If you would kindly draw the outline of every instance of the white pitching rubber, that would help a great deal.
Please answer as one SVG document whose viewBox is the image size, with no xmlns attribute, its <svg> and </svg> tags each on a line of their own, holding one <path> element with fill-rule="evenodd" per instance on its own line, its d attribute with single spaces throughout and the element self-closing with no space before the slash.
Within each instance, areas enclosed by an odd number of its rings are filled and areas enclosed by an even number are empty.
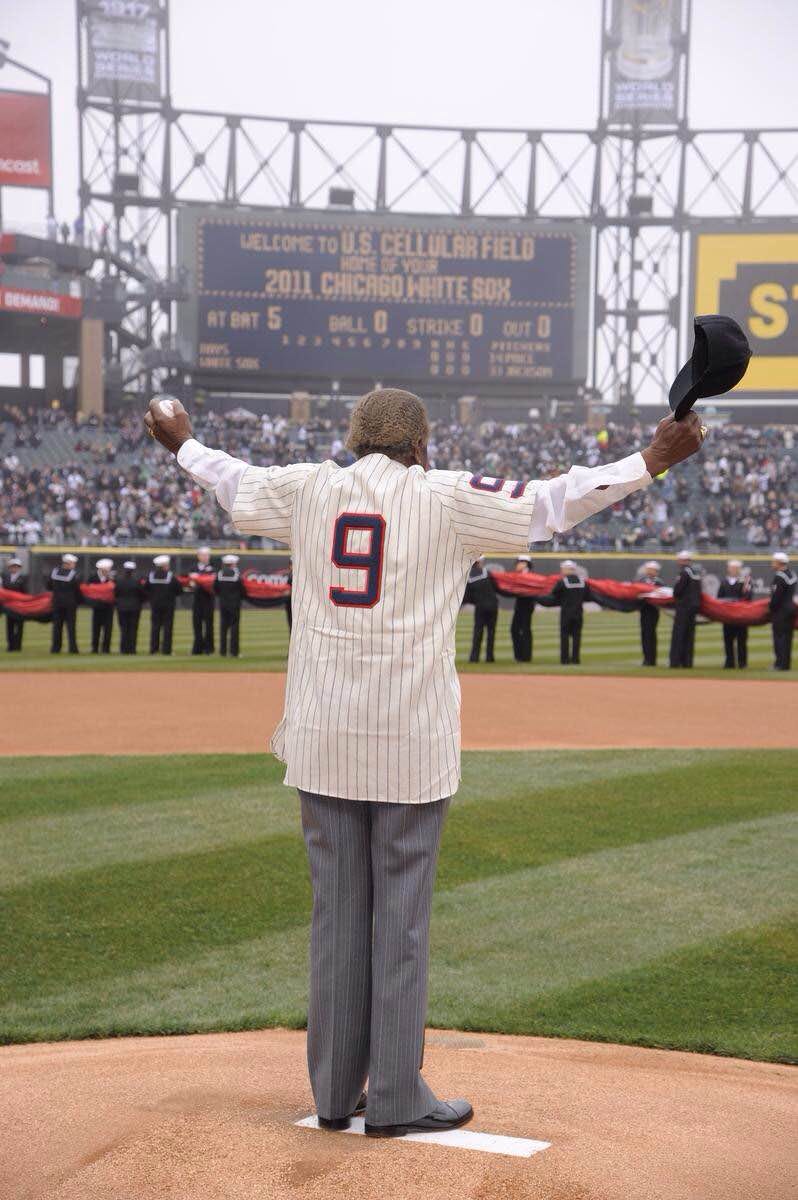
<svg viewBox="0 0 798 1200">
<path fill-rule="evenodd" d="M 516 1157 L 531 1157 L 535 1154 L 548 1148 L 551 1143 L 545 1141 L 494 1134 L 484 1133 L 460 1128 L 455 1130 L 436 1132 L 421 1132 L 408 1134 L 390 1140 L 398 1142 L 428 1142 L 464 1150 L 485 1152 Z M 340 1132 L 365 1135 L 364 1117 L 353 1117 L 349 1129 Z M 316 1116 L 310 1116 L 294 1123 L 299 1126 L 309 1128 L 319 1128 Z"/>
</svg>

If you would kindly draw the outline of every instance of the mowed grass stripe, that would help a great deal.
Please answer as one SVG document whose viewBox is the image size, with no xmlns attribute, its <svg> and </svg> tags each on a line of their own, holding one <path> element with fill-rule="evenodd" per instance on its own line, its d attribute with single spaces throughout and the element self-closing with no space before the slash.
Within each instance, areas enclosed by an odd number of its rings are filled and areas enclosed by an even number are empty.
<svg viewBox="0 0 798 1200">
<path fill-rule="evenodd" d="M 605 978 L 559 990 L 540 990 L 507 1003 L 469 1001 L 457 1023 L 459 1028 L 591 1039 L 738 1056 L 798 1063 L 798 1015 L 794 990 L 787 986 L 798 961 L 798 921 L 756 925 L 661 956 L 643 966 L 620 972 L 608 972 Z M 453 1012 L 449 1005 L 441 1016 Z"/>
<path fill-rule="evenodd" d="M 436 960 L 437 997 L 485 996 L 512 962 L 512 976 L 502 981 L 503 994 L 510 999 L 531 981 L 545 981 L 546 988 L 560 988 L 607 975 L 609 954 L 614 970 L 627 969 L 685 945 L 729 932 L 751 922 L 781 918 L 795 905 L 791 879 L 798 843 L 798 816 L 785 814 L 598 852 L 507 875 L 464 884 L 437 897 L 432 938 Z M 467 925 L 461 920 L 464 909 L 472 914 Z"/>
<path fill-rule="evenodd" d="M 682 953 L 756 923 L 779 923 L 788 909 L 796 830 L 796 819 L 783 815 L 663 839 L 647 844 L 602 851 L 438 893 L 434 901 L 430 1023 L 470 1028 L 523 1028 L 532 1033 L 540 998 L 641 970 L 669 954 Z M 193 958 L 137 967 L 98 988 L 93 980 L 68 972 L 50 993 L 34 989 L 0 1007 L 0 1037 L 12 1039 L 207 1028 L 239 1028 L 272 1022 L 301 1024 L 304 1018 L 307 929 L 298 927 L 272 931 L 238 944 L 217 945 Z M 685 998 L 682 992 L 662 998 L 671 1022 Z M 704 1025 L 705 1048 L 724 1049 L 708 1033 Z"/>
<path fill-rule="evenodd" d="M 300 835 L 300 824 L 296 799 L 278 783 L 267 790 L 261 787 L 227 788 L 223 791 L 200 791 L 192 797 L 100 810 L 86 808 L 66 816 L 45 816 L 5 823 L 0 851 L 0 883 L 3 888 L 23 886 L 37 879 L 50 879 L 119 864 L 160 860 L 239 845 L 268 838 Z"/>
<path fill-rule="evenodd" d="M 788 752 L 768 752 L 764 759 L 750 753 L 690 752 L 675 765 L 670 752 L 598 751 L 565 756 L 554 751 L 465 755 L 463 785 L 451 810 L 438 874 L 442 887 L 607 846 L 620 845 L 792 808 L 794 757 Z M 202 757 L 155 765 L 148 757 L 113 760 L 119 802 L 110 805 L 107 786 L 109 763 L 98 777 L 97 808 L 90 805 L 83 788 L 98 760 L 85 758 L 66 773 L 61 762 L 53 764 L 54 790 L 60 806 L 36 816 L 5 821 L 0 846 L 0 888 L 21 888 L 36 880 L 89 872 L 111 865 L 162 860 L 165 872 L 170 859 L 287 835 L 301 838 L 297 794 L 281 785 L 282 767 L 267 755 L 217 759 L 209 771 Z M 29 791 L 40 803 L 47 793 L 47 760 L 30 760 Z M 703 772 L 700 798 L 684 782 L 690 765 Z M 765 798 L 758 797 L 765 762 L 769 783 Z M 127 786 L 144 775 L 147 788 Z M 81 890 L 94 884 L 84 876 L 76 884 Z M 21 797 L 12 798 L 18 812 Z M 77 805 L 70 810 L 70 793 Z"/>
<path fill-rule="evenodd" d="M 5 891 L 1 898 L 4 928 L 0 948 L 0 961 L 7 964 L 0 996 L 13 999 L 32 987 L 45 989 L 77 972 L 95 979 L 121 974 L 138 965 L 192 957 L 206 948 L 250 939 L 265 929 L 286 929 L 305 922 L 311 905 L 303 845 L 298 837 L 283 836 L 188 855 L 112 866 Z M 562 848 L 550 843 L 532 853 L 540 865 L 524 870 L 524 856 L 512 853 L 512 838 L 502 839 L 500 850 L 488 848 L 482 859 L 470 848 L 474 838 L 453 820 L 440 870 L 441 894 L 462 898 L 461 888 L 476 887 L 473 912 L 486 913 L 492 895 L 514 894 L 518 902 L 510 912 L 523 915 L 538 903 L 536 896 L 524 901 L 524 887 L 537 871 L 567 871 L 568 863 L 580 864 L 586 856 L 561 858 Z M 601 854 L 647 854 L 647 845 L 661 847 L 663 839 L 638 844 L 632 834 L 628 848 L 595 852 L 586 857 L 599 860 Z M 706 836 L 723 836 L 723 828 L 706 830 Z M 514 928 L 509 918 L 501 928 Z M 737 830 L 739 823 L 723 827 Z"/>
<path fill-rule="evenodd" d="M 188 959 L 207 948 L 245 940 L 265 929 L 280 929 L 305 922 L 310 909 L 310 890 L 303 846 L 299 838 L 284 835 L 192 854 L 136 863 L 114 864 L 89 872 L 39 882 L 0 893 L 0 960 L 3 964 L 0 1002 L 72 977 L 97 980 L 168 959 Z"/>
<path fill-rule="evenodd" d="M 273 1025 L 295 1028 L 305 1027 L 307 1016 L 307 970 L 310 932 L 306 922 L 289 929 L 270 931 L 250 940 L 203 951 L 188 959 L 175 958 L 155 965 L 131 967 L 130 972 L 103 980 L 100 988 L 95 981 L 68 976 L 47 991 L 35 990 L 0 1004 L 0 1043 L 53 1040 L 69 1037 L 92 1037 L 257 1028 Z"/>
<path fill-rule="evenodd" d="M 529 794 L 528 773 L 520 755 L 509 753 L 494 768 L 495 778 L 502 780 L 504 791 L 481 793 L 471 781 L 463 805 L 456 800 L 447 823 L 438 872 L 438 885 L 443 891 L 475 879 L 484 879 L 573 858 L 607 848 L 640 845 L 665 837 L 771 814 L 795 812 L 794 784 L 795 754 L 780 751 L 761 759 L 747 751 L 724 758 L 717 752 L 707 760 L 696 756 L 692 780 L 686 761 L 675 765 L 671 754 L 660 752 L 652 756 L 633 752 L 626 758 L 630 766 L 648 764 L 645 774 L 633 769 L 623 776 L 596 774 L 582 786 L 553 781 L 542 795 Z M 473 755 L 483 778 L 489 773 L 488 756 Z M 767 769 L 768 795 L 761 795 L 763 769 Z M 600 758 L 610 766 L 613 752 L 600 752 Z"/>
<path fill-rule="evenodd" d="M 217 794 L 223 806 L 226 792 L 251 786 L 268 796 L 272 788 L 282 794 L 283 766 L 271 755 L 192 754 L 163 756 L 94 756 L 90 755 L 0 758 L 0 825 L 26 817 L 70 814 L 85 810 L 100 811 L 161 802 L 166 796 L 170 801 L 189 800 L 198 795 Z M 0 836 L 0 853 L 5 838 Z"/>
<path fill-rule="evenodd" d="M 190 655 L 192 637 L 190 612 L 178 611 L 175 624 L 174 653 L 170 658 L 148 655 L 149 615 L 146 611 L 140 629 L 139 654 L 133 657 L 90 655 L 90 612 L 80 610 L 78 624 L 81 656 L 49 655 L 50 626 L 29 622 L 26 626 L 23 654 L 0 654 L 0 670 L 185 671 L 285 670 L 288 650 L 288 629 L 283 609 L 257 610 L 245 607 L 242 614 L 242 656 L 238 659 Z M 561 668 L 559 662 L 558 611 L 537 609 L 533 618 L 534 664 L 517 664 L 513 661 L 510 634 L 511 610 L 501 609 L 496 640 L 497 663 L 493 666 L 468 664 L 474 611 L 466 607 L 459 618 L 456 641 L 458 666 L 467 671 L 480 670 L 532 673 L 542 672 L 642 674 L 653 678 L 660 672 L 640 667 L 639 619 L 636 613 L 586 612 L 582 644 L 582 666 Z M 696 642 L 696 668 L 711 675 L 722 675 L 723 652 L 721 626 L 714 622 L 698 626 Z M 764 626 L 749 629 L 749 676 L 766 674 L 773 660 L 770 627 Z M 666 668 L 672 620 L 663 613 L 659 627 L 659 662 Z M 785 676 L 794 679 L 798 674 L 797 669 Z M 113 647 L 119 643 L 115 630 Z"/>
<path fill-rule="evenodd" d="M 165 797 L 175 800 L 217 791 L 223 805 L 227 791 L 252 786 L 268 798 L 274 785 L 281 785 L 285 767 L 270 754 L 184 754 L 165 757 L 125 755 L 109 757 L 92 755 L 0 757 L 0 822 L 39 815 L 61 815 L 86 809 L 121 808 L 128 805 L 158 803 Z M 509 786 L 520 799 L 555 786 L 568 786 L 671 768 L 674 761 L 672 750 L 570 750 L 463 752 L 463 776 L 456 802 L 487 799 L 506 793 Z M 721 768 L 727 763 L 744 771 L 759 760 L 756 753 L 721 750 L 679 750 L 678 765 Z M 790 763 L 790 751 L 761 751 L 777 771 Z M 292 789 L 277 787 L 277 794 L 295 795 Z"/>
</svg>

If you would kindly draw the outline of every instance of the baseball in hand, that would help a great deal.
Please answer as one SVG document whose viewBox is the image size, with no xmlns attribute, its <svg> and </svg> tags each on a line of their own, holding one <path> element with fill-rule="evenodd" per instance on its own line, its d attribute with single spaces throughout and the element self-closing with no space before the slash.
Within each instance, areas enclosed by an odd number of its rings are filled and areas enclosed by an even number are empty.
<svg viewBox="0 0 798 1200">
<path fill-rule="evenodd" d="M 150 435 L 172 453 L 176 454 L 182 444 L 192 436 L 190 420 L 182 404 L 174 398 L 164 395 L 152 398 L 143 420 Z"/>
</svg>

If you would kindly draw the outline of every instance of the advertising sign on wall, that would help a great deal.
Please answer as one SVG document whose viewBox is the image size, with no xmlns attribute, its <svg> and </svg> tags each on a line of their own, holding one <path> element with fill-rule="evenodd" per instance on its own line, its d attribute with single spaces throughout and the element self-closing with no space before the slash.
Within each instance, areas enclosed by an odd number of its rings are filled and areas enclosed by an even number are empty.
<svg viewBox="0 0 798 1200">
<path fill-rule="evenodd" d="M 747 373 L 733 395 L 742 397 L 775 396 L 782 398 L 798 398 L 798 229 L 743 232 L 703 230 L 693 235 L 694 312 L 699 313 L 722 312 L 734 317 L 744 329 L 752 348 L 753 354 Z"/>
<path fill-rule="evenodd" d="M 0 91 L 0 185 L 43 188 L 50 187 L 52 179 L 50 128 L 50 101 L 47 94 L 18 91 Z"/>
</svg>

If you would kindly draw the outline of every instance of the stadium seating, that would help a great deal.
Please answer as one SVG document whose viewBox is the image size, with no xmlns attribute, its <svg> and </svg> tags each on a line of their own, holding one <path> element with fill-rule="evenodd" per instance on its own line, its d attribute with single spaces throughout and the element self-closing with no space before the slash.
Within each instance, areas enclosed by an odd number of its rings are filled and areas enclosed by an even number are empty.
<svg viewBox="0 0 798 1200">
<path fill-rule="evenodd" d="M 144 436 L 138 412 L 80 425 L 64 414 L 41 413 L 35 421 L 15 410 L 0 411 L 0 540 L 14 544 L 70 541 L 106 545 L 139 542 L 195 543 L 198 538 L 218 543 L 239 541 L 225 514 L 177 473 L 164 472 L 163 452 Z M 713 429 L 702 455 L 614 510 L 607 510 L 553 544 L 576 550 L 667 550 L 689 544 L 701 549 L 736 550 L 789 546 L 794 536 L 793 503 L 798 464 L 798 443 L 792 426 L 751 429 L 729 425 Z M 641 446 L 649 432 L 641 425 L 608 425 L 601 438 L 577 424 L 483 424 L 466 427 L 439 421 L 431 426 L 430 460 L 439 467 L 526 478 L 551 476 L 577 463 L 593 465 L 618 458 Z M 197 436 L 259 465 L 333 457 L 343 464 L 351 460 L 344 446 L 346 429 L 319 418 L 301 427 L 280 417 L 235 423 L 210 411 L 194 418 Z"/>
</svg>

